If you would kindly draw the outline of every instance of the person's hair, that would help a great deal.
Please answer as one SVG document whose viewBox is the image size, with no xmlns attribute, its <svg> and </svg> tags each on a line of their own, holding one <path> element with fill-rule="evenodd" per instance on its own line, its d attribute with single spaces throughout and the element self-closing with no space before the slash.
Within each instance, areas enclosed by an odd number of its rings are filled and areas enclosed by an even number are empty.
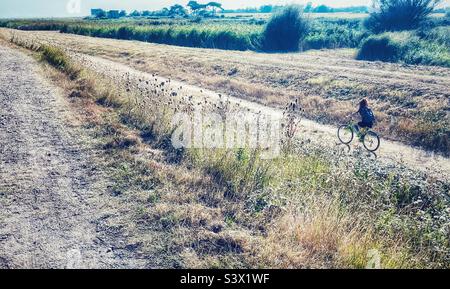
<svg viewBox="0 0 450 289">
<path fill-rule="evenodd" d="M 361 107 L 359 108 L 368 107 L 368 103 L 367 99 L 362 99 L 359 104 L 360 106 Z"/>
</svg>

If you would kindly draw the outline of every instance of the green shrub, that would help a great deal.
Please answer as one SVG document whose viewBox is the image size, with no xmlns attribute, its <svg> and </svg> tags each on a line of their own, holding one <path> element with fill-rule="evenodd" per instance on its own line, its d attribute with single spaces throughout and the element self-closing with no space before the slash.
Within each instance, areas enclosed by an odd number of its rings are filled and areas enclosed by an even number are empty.
<svg viewBox="0 0 450 289">
<path fill-rule="evenodd" d="M 450 49 L 450 26 L 440 26 L 430 29 L 422 29 L 418 31 L 416 33 L 420 38 L 430 42 L 445 46 Z"/>
<path fill-rule="evenodd" d="M 362 44 L 357 56 L 357 59 L 361 60 L 393 62 L 397 61 L 401 50 L 401 48 L 399 44 L 391 39 L 388 35 L 382 35 L 380 36 L 372 36 L 366 39 Z"/>
<path fill-rule="evenodd" d="M 264 45 L 264 49 L 268 51 L 282 51 L 280 52 L 298 51 L 304 39 L 307 35 L 309 30 L 309 22 L 303 17 L 302 7 L 297 5 L 291 5 L 286 7 L 279 12 L 273 15 L 269 22 L 267 24 L 263 33 Z"/>
<path fill-rule="evenodd" d="M 418 28 L 433 10 L 440 0 L 374 0 L 374 6 L 376 7 L 376 11 L 370 14 L 369 18 L 365 22 L 365 26 L 374 33 L 378 33 L 386 31 L 393 31 L 408 30 Z"/>
<path fill-rule="evenodd" d="M 117 34 L 116 35 L 118 39 L 123 39 L 128 40 L 133 39 L 133 36 L 134 32 L 132 28 L 133 27 L 123 26 L 117 30 Z"/>
<path fill-rule="evenodd" d="M 363 42 L 357 55 L 357 59 L 373 61 L 376 60 L 390 62 L 403 62 L 408 64 L 421 65 L 429 65 L 450 67 L 450 53 L 448 44 L 446 44 L 449 37 L 440 33 L 443 33 L 433 29 L 433 33 L 420 36 L 411 32 L 395 33 L 386 33 L 379 35 L 369 37 Z"/>
<path fill-rule="evenodd" d="M 42 30 L 53 31 L 60 30 L 63 25 L 61 23 L 51 20 L 46 21 L 34 20 L 3 20 L 1 21 L 0 22 L 0 27 L 30 31 L 38 30 Z"/>
<path fill-rule="evenodd" d="M 54 46 L 42 45 L 39 49 L 40 54 L 41 52 L 42 59 L 51 65 L 60 70 L 66 73 L 71 77 L 76 77 L 80 71 L 72 63 L 67 56 L 64 51 Z"/>
<path fill-rule="evenodd" d="M 354 48 L 359 46 L 362 38 L 366 36 L 361 25 L 361 20 L 357 19 L 317 19 L 311 22 L 311 29 L 304 41 L 303 48 L 306 49 L 318 49 L 327 48 L 331 49 L 340 48 Z"/>
<path fill-rule="evenodd" d="M 422 40 L 417 37 L 413 37 L 403 44 L 402 54 L 403 52 L 402 58 L 403 62 L 410 64 L 417 64 L 450 67 L 450 55 L 448 47 L 431 42 Z"/>
<path fill-rule="evenodd" d="M 46 61 L 53 66 L 57 68 L 63 68 L 68 66 L 68 61 L 63 51 L 55 47 L 44 45 L 42 45 L 40 50 L 41 50 L 44 60 Z"/>
<path fill-rule="evenodd" d="M 401 56 L 401 60 L 390 59 L 389 55 L 393 55 L 394 51 L 389 50 L 380 56 L 370 52 L 370 48 L 378 45 L 387 46 L 396 44 L 385 40 L 384 45 L 380 39 L 368 39 L 370 33 L 363 28 L 361 19 L 345 19 L 323 18 L 306 21 L 294 5 L 284 17 L 282 12 L 274 16 L 270 23 L 265 26 L 261 24 L 250 24 L 245 22 L 227 21 L 215 22 L 210 20 L 199 23 L 183 20 L 171 20 L 163 19 L 157 20 L 121 21 L 100 20 L 96 21 L 88 20 L 4 20 L 0 21 L 0 27 L 4 27 L 20 29 L 59 30 L 63 33 L 69 33 L 96 37 L 143 41 L 147 42 L 190 47 L 210 48 L 214 49 L 268 51 L 296 51 L 300 46 L 303 50 L 312 49 L 358 48 L 364 45 L 364 50 L 369 52 L 366 57 L 361 50 L 361 59 L 392 61 L 403 61 L 409 63 L 441 65 L 447 66 L 445 47 L 449 48 L 450 38 L 449 21 L 444 18 L 429 18 L 415 34 L 423 51 L 417 50 L 417 58 L 410 52 L 407 57 Z M 437 53 L 438 57 L 434 57 L 432 53 Z M 301 19 L 294 17 L 300 15 Z M 276 29 L 280 29 L 278 34 Z"/>
<path fill-rule="evenodd" d="M 172 25 L 141 25 L 114 25 L 84 24 L 75 24 L 73 25 L 66 25 L 60 32 L 97 37 L 144 41 L 154 43 L 192 47 L 213 48 L 235 50 L 258 50 L 260 46 L 260 40 L 261 30 L 259 26 L 239 24 L 232 25 L 226 24 L 220 25 L 214 24 L 204 25 L 200 24 Z"/>
<path fill-rule="evenodd" d="M 95 37 L 112 38 L 143 41 L 157 43 L 193 47 L 241 50 L 263 50 L 263 41 L 265 20 L 261 20 L 233 22 L 221 21 L 220 23 L 205 20 L 199 24 L 194 21 L 174 20 L 162 20 L 119 21 L 101 20 L 10 20 L 0 21 L 0 27 L 7 27 L 17 29 L 58 30 L 62 33 L 69 33 Z M 361 39 L 366 36 L 359 19 L 339 19 L 321 18 L 310 21 L 310 28 L 303 42 L 303 49 L 341 48 L 345 47 L 354 48 L 359 46 Z"/>
<path fill-rule="evenodd" d="M 226 196 L 231 199 L 248 197 L 250 193 L 262 192 L 268 185 L 272 179 L 270 169 L 270 162 L 261 159 L 259 151 L 241 148 L 234 150 L 217 150 L 213 151 L 197 149 L 188 151 L 188 159 L 197 166 L 202 168 L 212 176 L 217 183 L 227 187 Z"/>
</svg>

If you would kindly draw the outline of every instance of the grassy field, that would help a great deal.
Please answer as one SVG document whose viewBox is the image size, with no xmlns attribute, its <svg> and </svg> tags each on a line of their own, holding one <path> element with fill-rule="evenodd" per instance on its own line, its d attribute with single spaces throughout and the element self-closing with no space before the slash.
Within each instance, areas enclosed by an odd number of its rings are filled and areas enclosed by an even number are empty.
<svg viewBox="0 0 450 289">
<path fill-rule="evenodd" d="M 129 74 L 116 76 L 129 80 L 121 85 L 94 71 L 78 65 L 60 49 L 52 46 L 40 46 L 38 42 L 15 37 L 14 43 L 35 51 L 45 60 L 67 76 L 56 76 L 76 103 L 84 106 L 83 110 L 89 119 L 85 126 L 94 127 L 103 149 L 110 157 L 110 166 L 116 185 L 111 192 L 126 204 L 122 209 L 128 214 L 131 209 L 134 217 L 127 221 L 127 228 L 138 242 L 143 257 L 164 256 L 157 265 L 165 267 L 212 268 L 364 268 L 370 259 L 369 250 L 377 250 L 383 268 L 396 268 L 449 267 L 448 246 L 448 184 L 410 171 L 381 167 L 376 163 L 364 158 L 356 159 L 304 144 L 294 146 L 272 161 L 259 159 L 258 152 L 245 149 L 234 151 L 210 150 L 189 150 L 179 153 L 164 145 L 167 134 L 171 129 L 166 116 L 177 109 L 188 110 L 193 103 L 173 100 L 171 91 L 165 91 L 158 83 L 150 84 L 155 88 L 149 92 L 142 87 L 142 80 L 132 80 Z"/>
<path fill-rule="evenodd" d="M 303 53 L 263 53 L 260 44 L 266 15 L 227 15 L 227 17 L 198 23 L 189 20 L 143 19 L 113 21 L 55 20 L 0 21 L 0 26 L 18 29 L 0 28 L 0 37 L 14 45 L 25 48 L 51 67 L 53 80 L 65 89 L 66 93 L 83 114 L 84 125 L 92 130 L 105 156 L 106 166 L 114 185 L 109 193 L 117 199 L 123 214 L 111 220 L 111 227 L 123 226 L 145 259 L 154 260 L 153 267 L 188 268 L 365 268 L 374 252 L 380 257 L 382 268 L 450 268 L 449 242 L 450 186 L 445 167 L 425 171 L 402 163 L 372 159 L 356 149 L 350 154 L 323 144 L 289 137 L 288 131 L 283 131 L 282 154 L 274 159 L 261 159 L 261 151 L 247 148 L 235 149 L 174 149 L 169 143 L 173 126 L 169 121 L 176 111 L 192 112 L 200 104 L 210 112 L 222 114 L 231 110 L 226 104 L 217 105 L 207 99 L 199 102 L 158 80 L 158 76 L 249 101 L 281 109 L 294 102 L 304 109 L 303 116 L 315 121 L 336 126 L 349 121 L 349 114 L 354 113 L 361 98 L 367 98 L 378 120 L 374 129 L 385 139 L 394 140 L 448 157 L 450 150 L 450 68 L 446 67 L 448 41 L 447 28 L 442 19 L 433 20 L 426 30 L 370 35 L 362 27 L 360 17 L 319 18 L 311 17 L 311 28 L 303 43 Z M 392 48 L 396 59 L 380 60 L 373 50 L 381 44 Z M 110 59 L 114 65 L 105 67 L 88 61 L 88 56 L 98 61 Z M 146 73 L 147 79 L 131 72 L 130 68 Z M 405 63 L 426 63 L 434 66 L 410 65 Z"/>
<path fill-rule="evenodd" d="M 270 51 L 268 43 L 278 42 L 274 39 L 265 39 L 264 29 L 268 19 L 257 15 L 243 14 L 208 19 L 196 18 L 181 19 L 163 18 L 130 18 L 114 20 L 71 19 L 11 20 L 0 20 L 0 27 L 4 27 L 25 30 L 50 30 L 95 37 L 111 38 L 192 47 L 232 50 Z M 363 25 L 365 18 L 347 13 L 318 14 L 307 14 L 303 15 L 308 21 L 308 29 L 299 45 L 300 50 L 318 49 L 353 48 L 360 48 L 359 58 L 371 61 L 375 60 L 450 67 L 450 53 L 448 35 L 448 29 L 450 21 L 447 17 L 434 14 L 421 29 L 404 33 L 393 33 L 382 35 L 372 35 Z M 388 52 L 389 56 L 383 55 Z"/>
<path fill-rule="evenodd" d="M 23 30 L 56 30 L 67 33 L 98 37 L 122 39 L 192 47 L 213 48 L 235 50 L 262 50 L 262 33 L 266 20 L 259 20 L 255 18 L 239 18 L 232 18 L 204 20 L 200 23 L 191 20 L 155 19 L 97 20 L 99 21 L 73 19 L 65 20 L 22 20 L 0 21 L 0 27 L 5 27 Z M 303 45 L 303 49 L 337 48 L 344 47 L 357 47 L 364 34 L 361 27 L 361 21 L 357 19 L 322 18 L 311 21 L 311 30 Z"/>
<path fill-rule="evenodd" d="M 448 81 L 450 73 L 448 68 L 403 65 L 375 62 L 357 61 L 353 59 L 356 52 L 352 50 L 327 50 L 323 51 L 311 50 L 305 53 L 271 54 L 198 49 L 87 37 L 49 32 L 25 32 L 15 31 L 14 34 L 29 39 L 34 39 L 75 51 L 104 57 L 115 60 L 147 72 L 156 73 L 238 97 L 277 107 L 284 107 L 289 101 L 299 98 L 307 117 L 322 122 L 336 125 L 346 121 L 349 114 L 356 110 L 357 102 L 364 97 L 368 97 L 378 119 L 377 129 L 383 137 L 396 140 L 446 154 L 450 151 L 449 136 L 449 115 L 446 109 L 449 105 Z"/>
</svg>

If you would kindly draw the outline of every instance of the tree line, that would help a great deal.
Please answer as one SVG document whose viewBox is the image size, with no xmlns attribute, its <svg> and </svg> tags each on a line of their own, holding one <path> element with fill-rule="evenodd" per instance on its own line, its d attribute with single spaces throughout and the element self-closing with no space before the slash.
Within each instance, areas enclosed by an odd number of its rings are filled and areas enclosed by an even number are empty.
<svg viewBox="0 0 450 289">
<path fill-rule="evenodd" d="M 133 17 L 190 17 L 188 16 L 212 17 L 216 16 L 218 12 L 225 13 L 274 13 L 282 10 L 286 6 L 280 5 L 263 5 L 259 7 L 252 7 L 236 9 L 224 9 L 220 2 L 210 2 L 202 4 L 197 1 L 189 1 L 185 6 L 177 4 L 155 11 L 146 10 L 142 11 L 134 10 L 128 14 L 125 10 L 115 11 L 117 10 L 106 11 L 102 9 L 93 9 L 92 16 L 96 18 L 110 18 Z M 369 9 L 365 6 L 356 6 L 336 8 L 324 5 L 313 6 L 311 1 L 304 6 L 304 12 L 311 13 L 334 13 L 338 12 L 361 13 L 368 13 Z"/>
<path fill-rule="evenodd" d="M 93 9 L 91 15 L 96 18 L 110 18 L 133 17 L 148 17 L 152 16 L 159 17 L 183 17 L 194 16 L 211 17 L 215 16 L 217 12 L 224 12 L 224 10 L 221 3 L 217 2 L 210 2 L 203 4 L 199 3 L 196 1 L 189 1 L 186 6 L 181 5 L 177 4 L 155 11 L 146 10 L 142 11 L 134 10 L 128 14 L 125 10 L 118 11 L 112 10 L 110 11 L 106 11 L 102 9 Z"/>
</svg>

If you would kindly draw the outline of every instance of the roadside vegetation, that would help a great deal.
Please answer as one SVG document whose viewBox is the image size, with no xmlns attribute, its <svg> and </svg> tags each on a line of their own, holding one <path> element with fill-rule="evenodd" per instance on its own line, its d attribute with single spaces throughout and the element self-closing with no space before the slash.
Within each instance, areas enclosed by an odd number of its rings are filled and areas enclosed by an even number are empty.
<svg viewBox="0 0 450 289">
<path fill-rule="evenodd" d="M 303 7 L 298 5 L 280 6 L 266 5 L 260 8 L 263 18 L 253 17 L 247 11 L 245 15 L 225 16 L 234 12 L 222 9 L 220 3 L 213 2 L 203 5 L 191 0 L 186 7 L 175 5 L 162 11 L 134 11 L 128 15 L 123 11 L 117 11 L 117 18 L 108 17 L 108 12 L 101 9 L 95 9 L 95 16 L 84 19 L 56 20 L 8 20 L 0 21 L 0 27 L 24 30 L 50 30 L 89 36 L 142 41 L 156 43 L 191 47 L 279 52 L 286 52 L 310 49 L 357 47 L 363 35 L 361 19 L 345 18 L 335 18 L 332 13 L 335 9 L 322 5 L 315 7 L 310 5 Z M 367 11 L 359 7 L 349 7 L 336 11 Z M 309 13 L 322 13 L 324 17 L 311 19 Z M 221 17 L 216 14 L 217 10 L 222 11 Z M 270 19 L 266 17 L 269 13 L 274 13 Z M 216 7 L 213 11 L 207 7 Z"/>
<path fill-rule="evenodd" d="M 290 54 L 288 59 L 282 54 L 245 53 L 215 50 L 192 49 L 168 46 L 148 45 L 136 42 L 121 42 L 107 39 L 87 38 L 80 41 L 80 37 L 44 32 L 35 33 L 7 30 L 3 30 L 6 34 L 15 35 L 30 42 L 36 41 L 57 46 L 75 52 L 107 58 L 145 72 L 158 74 L 236 97 L 249 100 L 273 107 L 283 108 L 287 102 L 298 99 L 304 110 L 304 116 L 317 122 L 331 124 L 337 126 L 347 121 L 348 114 L 354 112 L 358 101 L 364 97 L 368 97 L 377 117 L 376 131 L 380 133 L 384 139 L 399 141 L 447 156 L 450 151 L 449 117 L 447 112 L 449 91 L 445 87 L 445 80 L 449 73 L 447 69 L 438 67 L 406 66 L 399 64 L 368 63 L 352 60 L 352 50 L 309 51 L 301 54 Z M 442 34 L 437 32 L 433 37 L 437 39 Z M 390 77 L 391 71 L 395 77 Z"/>
<path fill-rule="evenodd" d="M 14 20 L 0 21 L 0 27 L 10 28 L 22 30 L 47 30 L 96 37 L 143 41 L 147 42 L 192 47 L 237 50 L 249 50 L 260 51 L 277 49 L 268 37 L 265 41 L 268 31 L 266 26 L 267 20 L 222 20 L 218 21 L 212 20 L 206 20 L 198 22 L 194 20 L 160 19 L 162 20 L 101 20 L 93 21 L 89 20 L 67 21 L 50 20 L 46 21 L 20 20 Z M 310 29 L 302 31 L 298 39 L 288 45 L 295 47 L 294 51 L 301 49 L 341 48 L 356 48 L 364 35 L 360 19 L 342 19 L 324 18 L 307 20 L 306 13 L 300 22 L 305 24 L 309 22 Z"/>
<path fill-rule="evenodd" d="M 309 31 L 309 23 L 303 15 L 303 10 L 302 6 L 292 5 L 286 7 L 273 15 L 265 27 L 262 38 L 264 42 L 263 45 L 263 49 L 267 51 L 277 51 L 288 52 L 297 51 L 301 48 L 304 39 L 307 35 Z"/>
<path fill-rule="evenodd" d="M 376 61 L 374 60 L 393 62 L 403 62 L 409 64 L 434 65 L 439 66 L 450 67 L 450 53 L 449 49 L 450 31 L 450 27 L 439 27 L 428 31 L 412 32 L 408 31 L 402 32 L 387 32 L 367 38 L 362 44 L 361 48 L 358 53 L 357 58 L 363 60 Z"/>
<path fill-rule="evenodd" d="M 411 30 L 419 28 L 427 21 L 429 16 L 433 11 L 438 3 L 443 2 L 439 0 L 374 0 L 373 2 L 375 10 L 365 21 L 365 26 L 371 31 L 375 33 L 379 33 L 387 31 L 396 31 Z"/>
<path fill-rule="evenodd" d="M 196 104 L 190 100 L 173 98 L 173 91 L 166 91 L 164 85 L 122 75 L 123 83 L 119 85 L 99 74 L 82 67 L 58 48 L 40 45 L 15 37 L 10 41 L 38 52 L 44 60 L 72 78 L 72 97 L 102 108 L 103 113 L 95 118 L 104 143 L 103 149 L 115 160 L 110 164 L 119 175 L 114 193 L 134 205 L 139 202 L 134 220 L 141 233 L 138 237 L 158 233 L 167 237 L 157 252 L 173 258 L 166 266 L 221 268 L 249 267 L 288 268 L 332 267 L 341 268 L 365 268 L 370 258 L 369 250 L 378 250 L 383 268 L 414 268 L 427 267 L 448 268 L 450 263 L 448 234 L 450 213 L 448 190 L 450 184 L 411 171 L 380 167 L 380 163 L 364 158 L 350 158 L 345 154 L 318 147 L 296 144 L 286 140 L 282 155 L 272 160 L 261 159 L 258 151 L 248 149 L 226 150 L 174 150 L 166 141 L 172 129 L 169 116 L 176 110 L 190 111 Z M 140 249 L 148 257 L 155 253 L 155 246 L 142 245 Z M 158 162 L 156 157 L 142 154 L 148 150 L 162 152 Z M 211 104 L 210 110 L 223 111 L 226 107 Z M 73 68 L 78 66 L 74 75 Z"/>
<path fill-rule="evenodd" d="M 192 47 L 210 48 L 236 50 L 256 50 L 260 45 L 260 33 L 261 27 L 257 25 L 245 24 L 209 24 L 209 25 L 190 23 L 191 24 L 179 25 L 134 26 L 108 25 L 109 26 L 96 25 L 66 25 L 61 28 L 61 32 L 97 37 L 114 38 L 128 40 L 136 40 L 164 44 Z"/>
<path fill-rule="evenodd" d="M 439 17 L 429 17 L 439 1 L 433 0 L 421 1 L 375 0 L 376 10 L 365 19 L 337 18 L 330 16 L 319 18 L 309 18 L 308 9 L 293 5 L 284 7 L 277 7 L 271 18 L 225 17 L 209 16 L 196 10 L 191 17 L 172 17 L 164 16 L 143 18 L 137 17 L 114 19 L 54 20 L 0 20 L 0 27 L 4 27 L 25 30 L 51 30 L 88 36 L 141 41 L 181 46 L 233 50 L 247 50 L 277 52 L 289 52 L 312 49 L 358 48 L 357 59 L 375 61 L 401 62 L 416 65 L 429 65 L 449 67 L 450 51 L 448 41 L 449 16 Z M 185 11 L 179 4 L 173 11 Z"/>
<path fill-rule="evenodd" d="M 436 6 L 441 1 L 433 0 L 415 0 L 411 1 L 387 0 L 375 1 L 377 10 L 371 14 L 364 24 L 367 29 L 375 34 L 362 41 L 361 47 L 356 58 L 373 61 L 376 60 L 394 62 L 403 62 L 409 64 L 432 65 L 450 67 L 450 48 L 449 44 L 450 34 L 450 27 L 447 18 L 440 19 L 441 25 L 437 24 L 437 20 L 428 17 Z"/>
</svg>

